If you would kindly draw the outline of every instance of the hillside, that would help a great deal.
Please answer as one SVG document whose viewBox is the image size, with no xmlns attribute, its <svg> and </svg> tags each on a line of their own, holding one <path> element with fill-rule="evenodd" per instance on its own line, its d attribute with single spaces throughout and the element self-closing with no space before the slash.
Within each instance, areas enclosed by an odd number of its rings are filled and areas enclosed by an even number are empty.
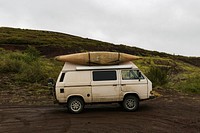
<svg viewBox="0 0 200 133">
<path fill-rule="evenodd" d="M 45 31 L 33 30 L 21 29 L 2 27 L 0 29 L 0 47 L 10 50 L 25 50 L 28 46 L 29 45 L 33 46 L 38 50 L 42 53 L 41 54 L 46 56 L 47 57 L 53 57 L 57 55 L 72 53 L 75 53 L 87 51 L 114 51 L 126 53 L 135 55 L 144 56 L 152 56 L 167 57 L 172 59 L 184 61 L 184 62 L 189 63 L 196 66 L 200 66 L 200 57 L 192 57 L 176 56 L 165 53 L 154 51 L 145 50 L 140 48 L 127 46 L 122 44 L 118 45 L 117 45 L 110 43 L 94 40 L 86 38 L 82 38 L 77 36 L 55 32 Z"/>
<path fill-rule="evenodd" d="M 150 51 L 134 47 L 123 45 L 116 45 L 109 43 L 79 37 L 61 33 L 45 31 L 28 30 L 9 28 L 0 28 L 0 98 L 0 104 L 16 103 L 19 104 L 50 104 L 52 97 L 47 85 L 47 81 L 51 76 L 55 81 L 64 63 L 57 62 L 52 58 L 56 55 L 88 51 L 114 51 L 127 53 L 136 55 L 143 56 L 143 60 L 139 60 L 134 62 L 153 82 L 154 88 L 169 89 L 173 89 L 185 93 L 196 94 L 200 94 L 200 57 L 192 57 L 176 56 L 164 53 L 154 51 Z"/>
</svg>

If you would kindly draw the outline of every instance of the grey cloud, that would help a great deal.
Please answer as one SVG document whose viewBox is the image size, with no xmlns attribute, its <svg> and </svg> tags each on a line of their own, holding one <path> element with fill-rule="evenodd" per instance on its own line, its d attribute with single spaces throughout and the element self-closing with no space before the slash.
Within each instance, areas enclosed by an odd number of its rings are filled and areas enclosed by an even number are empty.
<svg viewBox="0 0 200 133">
<path fill-rule="evenodd" d="M 0 14 L 1 18 L 0 23 L 1 26 L 10 26 L 24 28 L 39 29 L 59 31 L 79 36 L 105 41 L 118 44 L 125 44 L 139 47 L 152 50 L 164 51 L 165 52 L 193 56 L 200 56 L 200 48 L 199 46 L 200 40 L 199 36 L 200 32 L 200 11 L 199 13 L 200 4 L 200 0 L 184 0 L 180 1 L 168 0 L 139 0 L 141 1 L 133 0 L 60 0 L 41 0 L 43 1 L 35 0 L 0 0 Z"/>
</svg>

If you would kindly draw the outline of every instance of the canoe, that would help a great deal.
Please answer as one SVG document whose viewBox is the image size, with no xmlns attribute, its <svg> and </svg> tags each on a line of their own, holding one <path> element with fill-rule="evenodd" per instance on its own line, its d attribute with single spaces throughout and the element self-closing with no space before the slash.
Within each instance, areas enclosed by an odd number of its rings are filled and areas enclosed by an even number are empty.
<svg viewBox="0 0 200 133">
<path fill-rule="evenodd" d="M 140 59 L 141 57 L 136 56 L 128 54 L 115 52 L 108 52 L 100 51 L 98 52 L 90 52 L 80 53 L 65 55 L 56 56 L 55 59 L 62 62 L 69 62 L 74 64 L 85 65 L 113 65 L 118 64 L 129 61 Z"/>
</svg>

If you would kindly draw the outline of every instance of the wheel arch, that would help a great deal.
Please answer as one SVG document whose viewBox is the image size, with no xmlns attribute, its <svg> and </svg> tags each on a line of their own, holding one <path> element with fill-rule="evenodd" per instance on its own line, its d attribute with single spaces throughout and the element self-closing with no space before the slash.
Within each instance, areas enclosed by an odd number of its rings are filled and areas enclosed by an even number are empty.
<svg viewBox="0 0 200 133">
<path fill-rule="evenodd" d="M 67 104 L 71 98 L 77 97 L 83 100 L 84 104 L 85 102 L 85 101 L 83 97 L 84 96 L 78 95 L 72 95 L 68 96 L 67 100 Z"/>
<path fill-rule="evenodd" d="M 131 93 L 126 93 L 123 98 L 123 100 L 128 96 L 136 96 L 140 102 L 140 98 L 138 94 L 134 92 Z"/>
</svg>

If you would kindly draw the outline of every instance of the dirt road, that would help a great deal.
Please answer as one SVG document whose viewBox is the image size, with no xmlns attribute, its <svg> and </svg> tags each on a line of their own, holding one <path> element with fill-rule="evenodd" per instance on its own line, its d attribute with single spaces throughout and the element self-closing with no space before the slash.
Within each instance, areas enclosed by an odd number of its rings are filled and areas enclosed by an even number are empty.
<svg viewBox="0 0 200 133">
<path fill-rule="evenodd" d="M 67 132 L 72 133 L 77 132 L 86 133 L 91 132 L 100 133 L 105 132 L 112 133 L 110 132 L 135 133 L 172 133 L 200 133 L 200 96 L 189 96 L 176 93 L 169 91 L 171 92 L 160 92 L 164 95 L 158 98 L 148 101 L 144 101 L 140 103 L 140 109 L 136 112 L 125 112 L 120 108 L 118 104 L 98 105 L 87 105 L 85 111 L 81 114 L 69 114 L 65 108 L 56 105 L 40 106 L 31 105 L 25 106 L 20 105 L 16 106 L 12 105 L 0 105 L 0 132 L 2 133 L 6 132 L 11 133 L 43 132 L 52 133 Z"/>
</svg>

